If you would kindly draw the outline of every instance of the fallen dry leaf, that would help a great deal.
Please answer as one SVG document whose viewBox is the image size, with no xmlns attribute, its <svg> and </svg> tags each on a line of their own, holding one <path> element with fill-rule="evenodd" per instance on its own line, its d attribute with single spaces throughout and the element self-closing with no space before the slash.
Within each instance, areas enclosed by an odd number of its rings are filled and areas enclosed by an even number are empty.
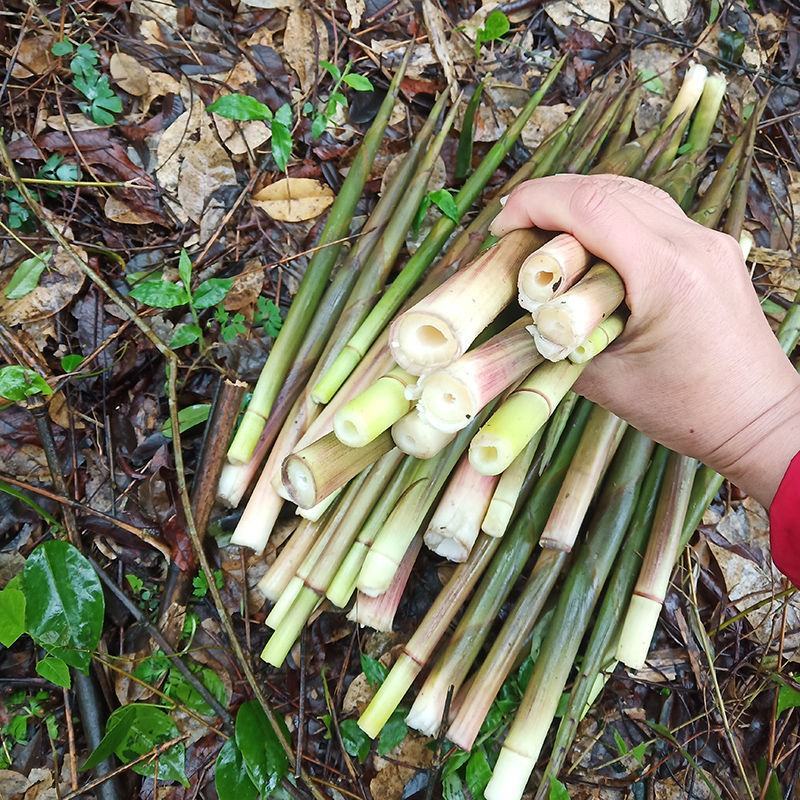
<svg viewBox="0 0 800 800">
<path fill-rule="evenodd" d="M 153 220 L 147 215 L 139 212 L 131 207 L 123 201 L 113 196 L 109 196 L 106 200 L 104 206 L 104 212 L 107 218 L 111 221 L 123 224 L 140 225 L 151 224 Z"/>
<path fill-rule="evenodd" d="M 425 24 L 433 50 L 442 68 L 451 95 L 451 99 L 455 100 L 459 92 L 458 82 L 447 36 L 444 27 L 444 21 L 442 11 L 432 0 L 423 0 L 423 16 Z"/>
<path fill-rule="evenodd" d="M 74 112 L 63 115 L 59 113 L 51 114 L 43 119 L 43 125 L 53 130 L 61 132 L 77 132 L 89 130 L 95 130 L 102 127 L 81 112 Z"/>
<path fill-rule="evenodd" d="M 800 645 L 800 599 L 796 594 L 779 600 L 775 596 L 783 588 L 783 578 L 772 563 L 769 553 L 769 524 L 767 512 L 751 498 L 746 498 L 741 504 L 726 514 L 717 525 L 717 534 L 730 544 L 721 544 L 709 539 L 708 545 L 721 570 L 730 601 L 736 609 L 744 614 L 752 626 L 755 639 L 771 649 L 776 649 L 780 640 L 784 608 L 786 608 L 786 636 L 783 643 L 784 657 L 797 659 Z"/>
<path fill-rule="evenodd" d="M 59 247 L 55 251 L 52 259 L 42 275 L 38 286 L 19 299 L 9 300 L 3 290 L 13 274 L 14 268 L 5 269 L 0 275 L 0 317 L 7 325 L 16 326 L 39 320 L 54 315 L 68 304 L 83 285 L 84 274 L 72 258 L 64 249 Z M 75 246 L 74 251 L 85 263 L 87 256 L 83 249 Z"/>
<path fill-rule="evenodd" d="M 351 19 L 350 23 L 350 27 L 353 31 L 360 26 L 362 17 L 365 12 L 365 0 L 346 0 L 346 6 Z"/>
<path fill-rule="evenodd" d="M 52 35 L 47 34 L 39 36 L 30 36 L 25 38 L 20 45 L 14 65 L 10 75 L 15 78 L 28 78 L 46 73 L 53 65 L 55 60 L 49 51 L 56 38 Z M 6 70 L 11 61 L 6 60 Z"/>
<path fill-rule="evenodd" d="M 5 800 L 22 800 L 25 792 L 30 785 L 30 781 L 22 774 L 18 772 L 10 770 L 0 770 L 0 796 Z"/>
<path fill-rule="evenodd" d="M 130 8 L 131 13 L 142 17 L 146 20 L 155 20 L 172 30 L 177 29 L 177 8 L 175 4 L 172 0 L 132 0 Z"/>
<path fill-rule="evenodd" d="M 536 147 L 560 125 L 564 122 L 572 111 L 572 107 L 567 102 L 548 106 L 539 106 L 524 127 L 521 133 L 521 138 L 524 145 L 531 149 Z"/>
<path fill-rule="evenodd" d="M 675 25 L 684 21 L 688 15 L 691 5 L 691 0 L 657 0 L 657 3 L 651 3 L 650 8 L 657 13 L 660 11 L 671 25 Z"/>
<path fill-rule="evenodd" d="M 317 78 L 319 60 L 328 59 L 328 37 L 326 25 L 316 14 L 304 8 L 294 7 L 289 15 L 284 33 L 284 52 L 285 60 L 297 74 L 301 85 L 304 90 L 310 89 Z"/>
<path fill-rule="evenodd" d="M 155 98 L 171 93 L 180 94 L 181 88 L 180 83 L 167 73 L 152 71 L 132 56 L 122 53 L 116 53 L 111 56 L 109 68 L 114 82 L 124 90 L 130 94 L 140 98 L 142 115 L 146 114 Z"/>
<path fill-rule="evenodd" d="M 283 9 L 294 8 L 298 6 L 300 0 L 242 0 L 243 4 L 247 6 L 265 9 Z"/>
<path fill-rule="evenodd" d="M 405 786 L 413 776 L 416 771 L 430 767 L 433 757 L 433 752 L 430 746 L 432 739 L 417 734 L 411 733 L 395 748 L 388 754 L 392 760 L 384 759 L 377 755 L 374 759 L 374 767 L 377 773 L 370 783 L 370 792 L 374 798 L 382 800 L 400 800 L 403 796 Z"/>
<path fill-rule="evenodd" d="M 558 26 L 565 27 L 573 24 L 592 34 L 598 41 L 602 40 L 608 27 L 611 13 L 611 5 L 610 0 L 553 0 L 545 4 L 545 12 Z"/>
<path fill-rule="evenodd" d="M 315 218 L 325 211 L 335 200 L 334 194 L 330 187 L 314 179 L 302 178 L 284 178 L 264 187 L 252 197 L 251 201 L 254 206 L 263 210 L 273 219 L 288 222 L 297 222 Z"/>
<path fill-rule="evenodd" d="M 202 102 L 197 102 L 175 120 L 164 132 L 158 144 L 156 155 L 157 163 L 156 173 L 159 183 L 168 195 L 165 199 L 180 220 L 200 222 L 209 197 L 222 186 L 236 184 L 236 175 L 230 158 L 217 139 Z M 173 198 L 177 195 L 177 203 Z"/>
</svg>

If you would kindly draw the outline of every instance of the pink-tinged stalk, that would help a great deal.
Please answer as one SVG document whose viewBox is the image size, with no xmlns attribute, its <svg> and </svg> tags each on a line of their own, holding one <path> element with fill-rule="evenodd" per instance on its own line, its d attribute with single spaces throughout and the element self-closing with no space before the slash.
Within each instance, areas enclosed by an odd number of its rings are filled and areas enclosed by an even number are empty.
<svg viewBox="0 0 800 800">
<path fill-rule="evenodd" d="M 507 389 L 523 378 L 543 360 L 526 328 L 526 319 L 520 319 L 479 347 L 466 353 L 447 367 L 424 376 L 420 381 L 421 390 L 417 408 L 422 420 L 444 433 L 453 433 L 465 428 L 481 409 Z"/>
<path fill-rule="evenodd" d="M 500 476 L 484 476 L 477 472 L 469 462 L 469 456 L 464 454 L 453 472 L 430 521 L 424 536 L 425 545 L 434 552 L 452 561 L 461 562 L 466 560 L 480 532 L 481 526 Z"/>
<path fill-rule="evenodd" d="M 614 453 L 618 447 L 626 427 L 625 422 L 600 406 L 594 406 L 578 447 L 565 478 L 540 540 L 541 547 L 571 552 L 591 502 Z"/>
<path fill-rule="evenodd" d="M 395 319 L 390 328 L 390 348 L 397 363 L 411 374 L 420 375 L 448 365 L 464 354 L 475 339 L 515 297 L 518 271 L 523 260 L 544 241 L 546 234 L 530 229 L 514 231 L 503 238 L 469 265 L 455 274 L 414 306 Z"/>
<path fill-rule="evenodd" d="M 356 600 L 347 618 L 357 624 L 380 631 L 391 632 L 395 615 L 422 545 L 422 537 L 417 534 L 410 544 L 387 591 L 373 598 L 358 591 Z"/>
</svg>

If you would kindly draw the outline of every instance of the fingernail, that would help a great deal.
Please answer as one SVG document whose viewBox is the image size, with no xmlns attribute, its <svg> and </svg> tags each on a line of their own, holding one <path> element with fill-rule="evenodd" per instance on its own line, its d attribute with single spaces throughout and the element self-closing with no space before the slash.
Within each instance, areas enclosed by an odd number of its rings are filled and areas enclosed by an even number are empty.
<svg viewBox="0 0 800 800">
<path fill-rule="evenodd" d="M 500 196 L 499 201 L 501 207 L 505 207 L 510 195 L 505 195 L 501 197 Z"/>
</svg>

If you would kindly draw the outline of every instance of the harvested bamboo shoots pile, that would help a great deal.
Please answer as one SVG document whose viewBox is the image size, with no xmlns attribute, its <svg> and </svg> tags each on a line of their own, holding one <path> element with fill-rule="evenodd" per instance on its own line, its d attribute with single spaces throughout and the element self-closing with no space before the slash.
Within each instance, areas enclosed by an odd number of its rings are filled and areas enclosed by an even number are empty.
<svg viewBox="0 0 800 800">
<path fill-rule="evenodd" d="M 555 740 L 535 797 L 544 798 L 560 768 L 582 717 L 618 660 L 635 669 L 644 664 L 676 559 L 722 480 L 690 459 L 668 453 L 612 414 L 576 397 L 571 388 L 588 363 L 623 333 L 625 288 L 613 266 L 597 260 L 570 236 L 525 229 L 494 240 L 486 234 L 503 196 L 523 180 L 561 172 L 611 172 L 643 179 L 663 188 L 700 223 L 740 236 L 744 204 L 727 198 L 749 184 L 756 111 L 699 200 L 694 199 L 708 167 L 706 152 L 725 91 L 725 80 L 698 65 L 689 66 L 677 97 L 659 125 L 628 142 L 640 93 L 630 82 L 608 82 L 538 147 L 532 156 L 466 226 L 459 227 L 562 68 L 558 62 L 499 141 L 487 152 L 455 197 L 456 215 L 439 217 L 414 254 L 395 272 L 400 254 L 459 104 L 440 99 L 337 272 L 340 245 L 316 250 L 230 450 L 219 497 L 234 507 L 257 480 L 232 542 L 262 551 L 287 500 L 303 518 L 258 586 L 273 605 L 266 623 L 273 630 L 261 657 L 276 667 L 283 663 L 316 609 L 347 608 L 357 623 L 388 631 L 422 545 L 457 565 L 357 723 L 370 736 L 376 736 L 420 676 L 407 720 L 411 727 L 470 750 L 503 683 L 525 658 L 535 628 L 543 639 L 522 700 L 485 792 L 487 800 L 520 799 L 552 730 Z M 320 243 L 336 241 L 345 236 L 404 74 L 401 65 L 329 215 Z M 572 688 L 560 724 L 553 730 L 557 707 L 568 682 Z M 502 626 L 495 619 L 508 601 L 514 602 Z"/>
</svg>

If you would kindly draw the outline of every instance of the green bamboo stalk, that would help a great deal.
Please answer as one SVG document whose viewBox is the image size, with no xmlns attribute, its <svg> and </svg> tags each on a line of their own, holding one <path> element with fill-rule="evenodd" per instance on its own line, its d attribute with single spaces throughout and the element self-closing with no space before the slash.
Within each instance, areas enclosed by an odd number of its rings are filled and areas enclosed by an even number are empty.
<svg viewBox="0 0 800 800">
<path fill-rule="evenodd" d="M 251 457 L 282 384 L 316 311 L 341 248 L 341 244 L 331 244 L 347 234 L 355 207 L 361 195 L 376 154 L 383 140 L 383 135 L 400 89 L 400 84 L 412 51 L 409 46 L 372 124 L 365 136 L 330 212 L 320 237 L 319 246 L 310 260 L 282 327 L 254 389 L 252 398 L 228 452 L 228 460 L 233 463 L 246 463 Z"/>
<path fill-rule="evenodd" d="M 374 506 L 326 590 L 326 596 L 335 606 L 342 608 L 347 605 L 356 589 L 357 579 L 365 558 L 372 543 L 394 507 L 405 492 L 413 479 L 418 462 L 415 458 L 407 456 Z"/>
<path fill-rule="evenodd" d="M 541 101 L 560 71 L 565 61 L 563 56 L 555 65 L 513 123 L 489 151 L 455 197 L 456 213 L 455 220 L 446 215 L 440 217 L 409 261 L 367 316 L 334 363 L 313 389 L 312 394 L 320 402 L 328 402 L 363 356 L 370 345 L 397 311 L 445 244 L 462 216 L 468 211 L 489 179 L 505 157 L 519 136 L 525 124 Z"/>
<path fill-rule="evenodd" d="M 638 85 L 628 92 L 628 97 L 620 115 L 620 122 L 610 134 L 604 144 L 603 153 L 603 158 L 608 154 L 615 153 L 626 144 L 632 130 L 636 112 L 639 106 L 642 94 L 642 88 Z"/>
<path fill-rule="evenodd" d="M 386 591 L 413 537 L 428 519 L 434 504 L 450 474 L 478 428 L 491 411 L 491 403 L 477 415 L 470 425 L 463 429 L 442 453 L 429 460 L 419 462 L 408 488 L 391 513 L 373 542 L 363 564 L 358 580 L 358 590 L 373 597 Z"/>
<path fill-rule="evenodd" d="M 358 721 L 358 725 L 371 737 L 377 736 L 410 687 L 413 681 L 427 663 L 462 603 L 491 561 L 491 568 L 486 571 L 482 586 L 497 586 L 500 574 L 509 580 L 524 567 L 524 563 L 518 567 L 521 556 L 533 550 L 537 533 L 542 528 L 587 420 L 591 404 L 582 400 L 569 423 L 564 439 L 550 466 L 536 483 L 532 492 L 517 516 L 510 531 L 501 539 L 481 535 L 467 561 L 457 567 L 449 581 L 437 597 L 399 657 L 395 665 Z"/>
<path fill-rule="evenodd" d="M 590 525 L 590 531 L 564 584 L 550 625 L 521 704 L 502 749 L 485 794 L 487 800 L 519 800 L 536 763 L 592 612 L 612 567 L 633 513 L 654 445 L 648 438 L 630 428 L 615 458 Z"/>
<path fill-rule="evenodd" d="M 459 182 L 465 180 L 472 168 L 474 121 L 480 102 L 484 87 L 484 83 L 482 80 L 475 88 L 466 107 L 461 128 L 456 156 L 455 173 L 455 179 Z"/>
<path fill-rule="evenodd" d="M 687 136 L 686 147 L 687 152 L 694 153 L 701 152 L 706 149 L 712 132 L 714 128 L 726 90 L 726 79 L 721 73 L 706 78 L 701 97 Z"/>
<path fill-rule="evenodd" d="M 625 83 L 617 91 L 617 95 L 603 112 L 595 124 L 586 136 L 579 149 L 573 156 L 565 170 L 570 173 L 583 173 L 594 160 L 606 139 L 614 127 L 621 111 L 626 94 L 625 89 L 630 87 Z"/>
<path fill-rule="evenodd" d="M 588 700 L 603 666 L 604 660 L 619 631 L 641 563 L 642 556 L 650 531 L 668 454 L 665 448 L 659 447 L 655 450 L 638 499 L 619 558 L 608 581 L 608 588 L 593 626 L 592 633 L 580 663 L 580 669 L 574 682 L 566 712 L 562 718 L 556 733 L 549 762 L 539 785 L 535 800 L 545 800 L 549 792 L 551 778 L 557 777 L 576 734 L 579 723 L 585 713 Z"/>
<path fill-rule="evenodd" d="M 370 512 L 372 505 L 380 498 L 403 459 L 403 455 L 395 448 L 368 469 L 362 482 L 352 481 L 344 493 L 341 504 L 346 513 L 337 523 L 330 538 L 322 552 L 302 578 L 303 583 L 293 601 L 264 647 L 261 658 L 276 667 L 280 666 L 299 637 L 312 612 L 325 596 L 326 591 Z"/>
</svg>

